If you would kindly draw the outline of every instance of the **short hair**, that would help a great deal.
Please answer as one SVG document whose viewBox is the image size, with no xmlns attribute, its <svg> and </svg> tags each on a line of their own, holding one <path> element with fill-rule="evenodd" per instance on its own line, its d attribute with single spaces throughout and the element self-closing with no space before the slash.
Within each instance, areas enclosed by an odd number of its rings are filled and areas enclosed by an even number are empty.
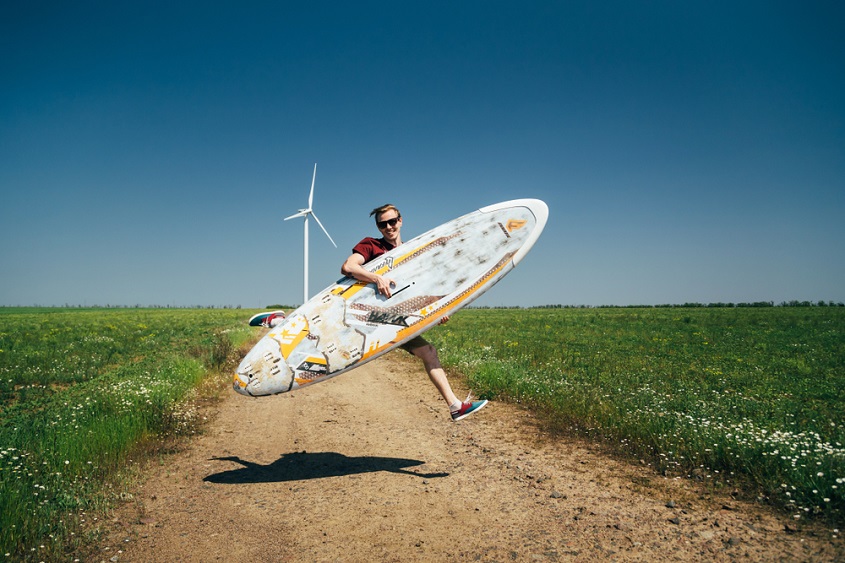
<svg viewBox="0 0 845 563">
<path fill-rule="evenodd" d="M 396 211 L 397 217 L 401 217 L 401 214 L 397 208 L 392 204 L 385 204 L 381 206 L 374 209 L 370 212 L 370 217 L 374 216 L 377 222 L 379 216 L 391 210 Z"/>
</svg>

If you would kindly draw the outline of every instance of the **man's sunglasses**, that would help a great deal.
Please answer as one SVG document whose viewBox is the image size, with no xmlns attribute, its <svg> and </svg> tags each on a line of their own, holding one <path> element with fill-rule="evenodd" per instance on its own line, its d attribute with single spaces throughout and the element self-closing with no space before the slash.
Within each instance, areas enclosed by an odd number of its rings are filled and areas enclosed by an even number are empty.
<svg viewBox="0 0 845 563">
<path fill-rule="evenodd" d="M 379 229 L 385 229 L 388 225 L 392 227 L 395 226 L 401 217 L 402 216 L 397 216 L 397 217 L 382 221 L 377 221 L 376 224 Z"/>
</svg>

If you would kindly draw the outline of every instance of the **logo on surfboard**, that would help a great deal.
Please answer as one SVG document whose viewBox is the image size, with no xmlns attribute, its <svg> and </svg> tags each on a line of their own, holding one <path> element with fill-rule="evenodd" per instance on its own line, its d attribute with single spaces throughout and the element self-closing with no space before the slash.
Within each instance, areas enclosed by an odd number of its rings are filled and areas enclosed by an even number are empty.
<svg viewBox="0 0 845 563">
<path fill-rule="evenodd" d="M 506 228 L 508 232 L 512 232 L 519 229 L 523 227 L 528 222 L 525 220 L 520 220 L 510 219 L 507 223 Z"/>
</svg>

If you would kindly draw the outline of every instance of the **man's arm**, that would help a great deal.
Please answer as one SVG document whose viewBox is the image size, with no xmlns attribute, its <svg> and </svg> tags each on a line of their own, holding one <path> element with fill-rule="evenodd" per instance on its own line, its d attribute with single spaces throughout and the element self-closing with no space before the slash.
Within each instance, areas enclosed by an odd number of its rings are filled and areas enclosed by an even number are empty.
<svg viewBox="0 0 845 563">
<path fill-rule="evenodd" d="M 362 267 L 365 259 L 362 254 L 354 253 L 347 258 L 341 268 L 341 273 L 346 276 L 350 277 L 363 282 L 376 284 L 378 292 L 388 298 L 391 296 L 390 287 L 396 285 L 393 280 L 371 272 Z"/>
</svg>

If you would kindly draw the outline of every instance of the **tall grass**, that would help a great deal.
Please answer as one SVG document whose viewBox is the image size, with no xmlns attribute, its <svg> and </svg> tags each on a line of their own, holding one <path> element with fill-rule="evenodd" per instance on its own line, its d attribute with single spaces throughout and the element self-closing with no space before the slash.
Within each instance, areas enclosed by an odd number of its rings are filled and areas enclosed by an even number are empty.
<svg viewBox="0 0 845 563">
<path fill-rule="evenodd" d="M 253 334 L 245 324 L 250 312 L 230 310 L 0 310 L 0 555 L 37 560 L 54 559 L 72 547 L 87 512 L 104 508 L 110 501 L 107 484 L 112 482 L 132 451 L 149 438 L 177 433 L 190 427 L 190 411 L 179 407 L 212 367 L 222 367 L 225 355 Z"/>
<path fill-rule="evenodd" d="M 840 308 L 676 309 L 641 309 L 466 310 L 430 334 L 445 364 L 466 373 L 472 386 L 482 395 L 520 401 L 547 412 L 551 425 L 614 444 L 634 457 L 646 457 L 666 474 L 690 475 L 745 487 L 792 512 L 797 519 L 814 513 L 842 521 L 845 509 L 845 311 Z"/>
</svg>

